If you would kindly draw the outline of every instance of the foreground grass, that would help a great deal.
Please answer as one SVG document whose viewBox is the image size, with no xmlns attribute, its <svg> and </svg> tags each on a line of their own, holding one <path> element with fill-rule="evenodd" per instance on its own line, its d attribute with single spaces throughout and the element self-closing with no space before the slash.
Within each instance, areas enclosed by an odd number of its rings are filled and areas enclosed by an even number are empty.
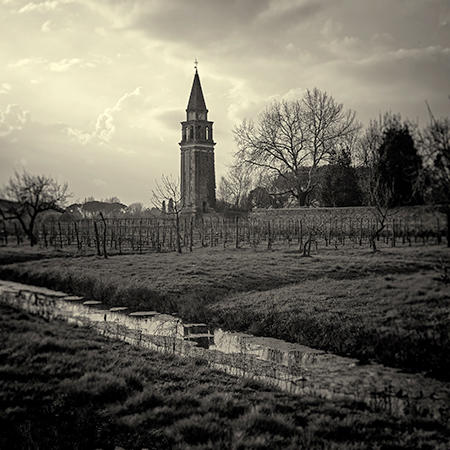
<svg viewBox="0 0 450 450">
<path fill-rule="evenodd" d="M 203 361 L 169 357 L 131 347 L 121 342 L 107 341 L 90 330 L 77 328 L 62 322 L 49 322 L 6 307 L 0 307 L 0 337 L 3 345 L 0 351 L 0 448 L 112 448 L 119 446 L 126 448 L 324 448 L 446 448 L 450 441 L 450 429 L 434 421 L 409 418 L 395 419 L 385 414 L 370 411 L 362 405 L 346 402 L 332 402 L 304 397 L 295 397 L 265 388 L 250 381 L 240 380 L 207 368 Z"/>
<path fill-rule="evenodd" d="M 161 312 L 177 313 L 186 320 L 203 321 L 230 329 L 277 337 L 334 352 L 416 371 L 424 371 L 439 378 L 448 379 L 450 363 L 449 341 L 450 325 L 447 318 L 450 305 L 448 285 L 438 280 L 442 274 L 434 269 L 437 265 L 450 263 L 450 251 L 442 247 L 406 247 L 389 249 L 374 254 L 358 249 L 323 250 L 312 258 L 302 258 L 296 251 L 255 252 L 251 250 L 211 249 L 183 255 L 163 254 L 114 256 L 106 260 L 94 257 L 60 258 L 0 266 L 0 277 L 37 284 L 96 299 L 112 306 L 125 305 L 138 309 L 155 309 Z"/>
</svg>

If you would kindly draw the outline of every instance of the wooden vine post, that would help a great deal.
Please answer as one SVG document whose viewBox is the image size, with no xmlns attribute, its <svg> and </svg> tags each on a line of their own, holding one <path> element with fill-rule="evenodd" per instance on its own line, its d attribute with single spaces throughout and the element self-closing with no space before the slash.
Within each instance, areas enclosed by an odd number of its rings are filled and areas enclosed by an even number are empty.
<svg viewBox="0 0 450 450">
<path fill-rule="evenodd" d="M 100 216 L 102 220 L 103 224 L 103 250 L 104 258 L 106 259 L 108 258 L 107 251 L 107 244 L 106 246 L 107 238 L 107 224 L 104 216 L 102 212 L 100 212 Z"/>
<path fill-rule="evenodd" d="M 101 256 L 100 241 L 99 235 L 98 228 L 96 221 L 94 220 L 93 222 L 94 226 L 95 240 L 96 244 L 97 254 L 99 256 Z"/>
</svg>

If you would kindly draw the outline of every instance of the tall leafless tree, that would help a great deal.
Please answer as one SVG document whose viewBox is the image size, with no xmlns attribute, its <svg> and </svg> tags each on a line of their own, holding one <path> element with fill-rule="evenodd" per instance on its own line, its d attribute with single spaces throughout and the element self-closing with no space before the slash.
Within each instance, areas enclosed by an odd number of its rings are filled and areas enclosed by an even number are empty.
<svg viewBox="0 0 450 450">
<path fill-rule="evenodd" d="M 447 246 L 450 247 L 450 117 L 436 118 L 427 103 L 430 121 L 423 130 L 419 130 L 417 138 L 418 146 L 424 161 L 424 167 L 421 186 L 425 193 L 426 200 L 437 205 L 446 214 L 447 222 Z"/>
<path fill-rule="evenodd" d="M 41 175 L 34 175 L 24 171 L 22 173 L 16 172 L 9 180 L 2 190 L 0 195 L 9 201 L 8 206 L 0 209 L 0 214 L 4 220 L 16 220 L 19 224 L 29 239 L 32 246 L 37 243 L 37 238 L 35 234 L 35 227 L 37 219 L 43 212 L 52 210 L 61 211 L 64 203 L 69 196 L 67 183 L 61 185 L 53 178 Z"/>
<path fill-rule="evenodd" d="M 383 140 L 383 132 L 399 117 L 388 113 L 376 120 L 371 120 L 360 140 L 358 156 L 361 177 L 362 187 L 374 217 L 374 223 L 372 228 L 369 232 L 369 238 L 373 252 L 377 251 L 376 243 L 381 233 L 385 229 L 390 215 L 395 214 L 395 209 L 390 208 L 391 203 L 394 196 L 393 186 L 385 183 L 384 175 L 380 169 L 381 155 L 380 150 Z"/>
<path fill-rule="evenodd" d="M 163 202 L 168 205 L 167 210 L 167 214 L 174 216 L 175 220 L 177 253 L 182 253 L 181 240 L 181 235 L 180 216 L 183 208 L 180 184 L 179 180 L 163 174 L 160 182 L 157 182 L 155 188 L 152 193 L 153 195 L 153 204 L 156 208 L 160 209 Z"/>
<path fill-rule="evenodd" d="M 231 165 L 226 175 L 221 178 L 218 189 L 218 197 L 222 200 L 236 207 L 243 206 L 242 203 L 247 196 L 252 186 L 253 181 L 252 174 L 252 168 L 247 165 L 236 163 Z"/>
<path fill-rule="evenodd" d="M 256 122 L 244 120 L 234 131 L 235 139 L 238 146 L 237 159 L 243 164 L 255 167 L 284 179 L 287 187 L 286 192 L 294 196 L 301 207 L 308 203 L 308 198 L 315 187 L 314 174 L 318 166 L 329 159 L 335 152 L 341 141 L 357 134 L 361 127 L 352 110 L 345 110 L 343 105 L 336 102 L 332 97 L 316 88 L 312 91 L 307 90 L 302 99 L 293 101 L 278 101 L 271 104 L 264 112 L 260 114 Z"/>
</svg>

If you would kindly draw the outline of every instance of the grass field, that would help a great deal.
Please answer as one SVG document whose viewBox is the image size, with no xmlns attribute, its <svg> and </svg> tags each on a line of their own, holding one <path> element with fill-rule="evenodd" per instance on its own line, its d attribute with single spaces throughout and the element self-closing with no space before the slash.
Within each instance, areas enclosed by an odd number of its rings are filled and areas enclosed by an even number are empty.
<svg viewBox="0 0 450 450">
<path fill-rule="evenodd" d="M 74 449 L 123 447 L 128 448 L 314 448 L 419 448 L 424 449 L 447 448 L 450 441 L 450 430 L 436 421 L 410 418 L 397 419 L 382 413 L 370 411 L 360 404 L 294 396 L 266 389 L 258 384 L 210 370 L 203 361 L 178 358 L 133 348 L 124 343 L 108 341 L 91 330 L 75 327 L 62 322 L 50 322 L 7 307 L 0 307 L 0 335 L 2 346 L 0 353 L 0 448 L 70 448 Z"/>
<path fill-rule="evenodd" d="M 161 312 L 177 313 L 186 320 L 204 321 L 213 325 L 260 335 L 276 337 L 346 355 L 352 355 L 365 361 L 374 360 L 393 366 L 415 371 L 423 371 L 433 376 L 448 380 L 450 363 L 449 341 L 450 327 L 448 316 L 450 304 L 449 285 L 440 280 L 445 272 L 437 267 L 448 266 L 450 262 L 450 251 L 443 247 L 416 247 L 388 248 L 375 254 L 357 249 L 324 250 L 310 258 L 304 258 L 294 251 L 267 251 L 208 249 L 190 254 L 158 254 L 113 256 L 106 260 L 94 257 L 52 258 L 0 266 L 0 277 L 37 284 L 96 299 L 111 305 L 126 305 L 138 309 L 155 309 Z"/>
<path fill-rule="evenodd" d="M 37 260 L 45 258 L 49 258 L 67 256 L 72 256 L 74 252 L 69 252 L 64 250 L 56 249 L 45 249 L 35 246 L 36 247 L 31 247 L 27 245 L 25 246 L 4 246 L 0 247 L 0 264 L 7 264 L 13 262 L 21 262 L 28 261 Z"/>
</svg>

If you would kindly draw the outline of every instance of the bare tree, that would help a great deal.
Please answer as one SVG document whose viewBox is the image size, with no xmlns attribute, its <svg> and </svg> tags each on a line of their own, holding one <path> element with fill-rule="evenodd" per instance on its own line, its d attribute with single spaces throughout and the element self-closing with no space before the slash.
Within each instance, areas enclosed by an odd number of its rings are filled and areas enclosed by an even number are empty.
<svg viewBox="0 0 450 450">
<path fill-rule="evenodd" d="M 367 197 L 374 219 L 374 224 L 372 228 L 369 232 L 369 239 L 373 252 L 377 251 L 376 243 L 381 233 L 385 229 L 390 215 L 394 214 L 395 210 L 390 207 L 394 195 L 393 186 L 386 183 L 384 175 L 380 169 L 381 165 L 381 157 L 380 148 L 382 144 L 384 131 L 395 117 L 389 114 L 387 114 L 377 120 L 372 120 L 360 140 L 359 160 L 361 167 L 363 189 Z"/>
<path fill-rule="evenodd" d="M 178 179 L 174 179 L 166 175 L 162 175 L 161 181 L 156 183 L 156 186 L 152 193 L 153 195 L 153 204 L 156 208 L 160 209 L 163 202 L 167 203 L 167 214 L 171 215 L 175 217 L 177 253 L 182 253 L 181 243 L 180 216 L 183 209 L 181 192 L 180 187 L 180 183 Z"/>
<path fill-rule="evenodd" d="M 426 200 L 431 203 L 437 204 L 439 208 L 446 214 L 447 222 L 447 246 L 450 247 L 450 121 L 449 117 L 440 118 L 436 118 L 427 103 L 430 121 L 427 127 L 419 131 L 417 136 L 418 146 L 424 161 L 424 166 L 421 181 L 421 187 L 424 191 Z"/>
<path fill-rule="evenodd" d="M 315 187 L 314 174 L 318 166 L 329 158 L 335 151 L 341 141 L 357 134 L 360 128 L 360 124 L 355 117 L 355 112 L 346 109 L 326 93 L 316 89 L 306 92 L 302 99 L 293 101 L 281 101 L 272 103 L 264 112 L 260 114 L 256 123 L 245 120 L 234 129 L 235 139 L 239 149 L 235 156 L 243 164 L 255 167 L 283 178 L 286 182 L 286 189 L 284 193 L 288 193 L 295 197 L 300 207 L 308 203 L 308 198 Z"/>
<path fill-rule="evenodd" d="M 243 206 L 243 202 L 247 196 L 252 186 L 253 181 L 252 176 L 252 167 L 242 164 L 233 164 L 229 169 L 227 174 L 221 178 L 218 189 L 218 197 L 222 200 L 236 207 Z"/>
<path fill-rule="evenodd" d="M 15 172 L 14 176 L 10 178 L 8 183 L 4 187 L 1 192 L 2 196 L 9 201 L 8 206 L 0 209 L 0 214 L 4 220 L 17 220 L 25 233 L 29 239 L 32 246 L 37 243 L 37 238 L 35 234 L 35 227 L 38 216 L 44 212 L 52 210 L 61 211 L 64 203 L 69 196 L 67 183 L 62 185 L 52 178 L 41 175 L 33 175 L 24 171 L 21 173 Z"/>
<path fill-rule="evenodd" d="M 369 182 L 370 184 L 370 204 L 372 207 L 372 213 L 375 219 L 375 222 L 372 228 L 369 232 L 369 239 L 373 252 L 377 251 L 376 243 L 387 224 L 390 216 L 394 215 L 397 209 L 389 207 L 394 196 L 394 188 L 381 182 L 381 178 L 376 170 L 370 170 L 369 174 L 370 178 Z"/>
</svg>

